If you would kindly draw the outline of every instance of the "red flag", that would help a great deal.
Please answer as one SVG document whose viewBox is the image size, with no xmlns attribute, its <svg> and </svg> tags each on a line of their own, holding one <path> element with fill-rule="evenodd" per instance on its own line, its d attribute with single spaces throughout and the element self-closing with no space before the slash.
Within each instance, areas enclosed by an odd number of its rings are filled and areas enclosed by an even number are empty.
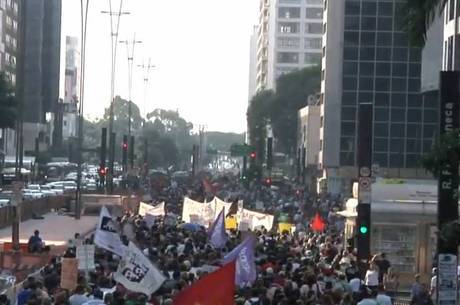
<svg viewBox="0 0 460 305">
<path fill-rule="evenodd" d="M 316 214 L 311 223 L 311 227 L 314 231 L 319 232 L 325 231 L 324 230 L 326 225 L 325 223 L 319 214 L 320 213 L 316 213 Z"/>
<path fill-rule="evenodd" d="M 186 288 L 179 293 L 174 300 L 173 305 L 234 305 L 235 279 L 235 262 L 231 262 L 216 271 L 205 276 L 192 285 Z"/>
<path fill-rule="evenodd" d="M 213 195 L 215 195 L 217 191 L 216 187 L 209 182 L 209 180 L 205 179 L 204 180 L 203 178 L 202 183 L 204 187 L 206 192 L 211 193 Z"/>
</svg>

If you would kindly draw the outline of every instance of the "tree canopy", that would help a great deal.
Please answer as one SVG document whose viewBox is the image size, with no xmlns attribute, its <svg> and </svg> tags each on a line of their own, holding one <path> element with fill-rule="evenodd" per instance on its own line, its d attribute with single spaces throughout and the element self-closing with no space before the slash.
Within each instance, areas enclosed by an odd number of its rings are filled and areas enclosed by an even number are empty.
<svg viewBox="0 0 460 305">
<path fill-rule="evenodd" d="M 449 0 L 407 0 L 406 4 L 400 12 L 402 21 L 404 22 L 404 26 L 409 34 L 411 44 L 415 46 L 424 46 L 429 28 L 437 16 L 442 16 L 443 11 L 448 1 Z"/>
<path fill-rule="evenodd" d="M 297 111 L 307 105 L 309 96 L 317 93 L 320 89 L 320 66 L 314 66 L 305 68 L 301 70 L 280 76 L 277 81 L 276 91 L 269 90 L 265 90 L 258 93 L 251 99 L 247 114 L 249 137 L 251 143 L 255 148 L 259 156 L 265 156 L 265 140 L 267 133 L 266 126 L 270 123 L 272 127 L 274 136 L 277 141 L 277 150 L 290 154 L 294 153 L 297 139 Z M 258 158 L 260 162 L 263 162 L 263 158 Z"/>
</svg>

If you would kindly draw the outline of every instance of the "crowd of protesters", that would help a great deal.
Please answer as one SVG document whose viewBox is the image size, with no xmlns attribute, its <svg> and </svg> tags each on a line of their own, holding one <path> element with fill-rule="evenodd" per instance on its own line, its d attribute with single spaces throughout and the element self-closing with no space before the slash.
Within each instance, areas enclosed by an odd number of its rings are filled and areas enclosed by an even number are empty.
<svg viewBox="0 0 460 305">
<path fill-rule="evenodd" d="M 392 305 L 392 298 L 399 290 L 399 279 L 383 252 L 373 256 L 366 270 L 360 270 L 355 251 L 346 241 L 343 234 L 344 220 L 335 214 L 341 207 L 341 199 L 329 196 L 313 197 L 301 188 L 290 185 L 281 186 L 275 189 L 265 186 L 252 187 L 248 190 L 228 179 L 223 182 L 217 195 L 227 201 L 242 199 L 246 207 L 272 214 L 294 224 L 296 229 L 294 233 L 276 232 L 276 225 L 270 232 L 263 228 L 252 232 L 257 240 L 255 255 L 257 270 L 257 280 L 246 287 L 237 287 L 235 294 L 235 305 Z M 191 229 L 180 225 L 183 196 L 187 196 L 198 201 L 208 200 L 214 196 L 206 192 L 201 183 L 189 186 L 173 184 L 156 195 L 153 201 L 167 200 L 167 214 L 148 227 L 143 218 L 132 211 L 117 219 L 121 227 L 125 228 L 122 238 L 126 243 L 131 239 L 167 278 L 161 287 L 152 295 L 133 293 L 114 281 L 113 275 L 117 268 L 120 257 L 96 247 L 96 267 L 94 271 L 79 274 L 77 286 L 73 292 L 60 288 L 61 262 L 56 256 L 42 271 L 39 276 L 27 278 L 17 296 L 17 305 L 37 305 L 54 304 L 58 305 L 137 304 L 172 305 L 176 294 L 218 267 L 223 256 L 240 243 L 246 233 L 235 230 L 228 231 L 229 236 L 226 246 L 218 251 L 208 243 L 208 236 L 204 228 Z M 426 285 L 416 282 L 412 288 L 412 304 L 430 304 L 431 300 Z M 309 226 L 310 220 L 317 211 L 328 224 L 325 232 L 314 232 Z M 92 236 L 82 240 L 77 234 L 63 257 L 75 257 L 75 246 L 84 243 L 92 243 Z M 0 305 L 8 304 L 7 297 L 1 296 Z"/>
</svg>

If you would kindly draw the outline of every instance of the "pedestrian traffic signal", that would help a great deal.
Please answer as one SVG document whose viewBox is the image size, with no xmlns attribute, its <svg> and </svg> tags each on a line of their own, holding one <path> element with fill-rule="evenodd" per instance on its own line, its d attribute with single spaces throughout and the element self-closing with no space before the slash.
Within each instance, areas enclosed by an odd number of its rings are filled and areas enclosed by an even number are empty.
<svg viewBox="0 0 460 305">
<path fill-rule="evenodd" d="M 367 260 L 370 256 L 370 237 L 371 231 L 370 233 L 371 219 L 371 211 L 370 204 L 359 203 L 357 207 L 356 229 L 357 231 L 357 241 L 358 259 L 363 260 Z"/>
</svg>

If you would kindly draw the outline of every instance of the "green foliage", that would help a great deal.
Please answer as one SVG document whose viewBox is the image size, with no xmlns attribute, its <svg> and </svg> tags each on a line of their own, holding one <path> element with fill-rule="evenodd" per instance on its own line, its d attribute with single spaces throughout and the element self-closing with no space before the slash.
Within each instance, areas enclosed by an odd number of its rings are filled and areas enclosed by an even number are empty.
<svg viewBox="0 0 460 305">
<path fill-rule="evenodd" d="M 257 161 L 262 164 L 265 154 L 265 141 L 267 133 L 266 126 L 268 124 L 270 115 L 269 116 L 269 111 L 272 105 L 275 95 L 273 91 L 269 90 L 264 90 L 255 95 L 251 100 L 248 108 L 247 115 L 249 138 L 250 144 L 255 148 L 257 156 L 258 156 Z"/>
<path fill-rule="evenodd" d="M 18 115 L 18 105 L 17 100 L 14 94 L 14 88 L 5 73 L 1 72 L 0 75 L 0 128 L 14 128 Z"/>
<path fill-rule="evenodd" d="M 235 143 L 243 143 L 244 141 L 244 135 L 242 134 L 233 133 L 215 132 L 206 132 L 206 136 L 207 146 L 210 148 L 215 149 L 221 151 L 228 151 L 230 150 L 230 146 Z"/>
<path fill-rule="evenodd" d="M 441 168 L 441 165 L 446 163 L 453 158 L 458 158 L 460 155 L 460 130 L 456 130 L 445 134 L 441 137 L 439 142 L 433 146 L 432 150 L 424 156 L 422 158 L 421 162 L 424 168 L 430 172 L 436 177 L 438 176 Z"/>
<path fill-rule="evenodd" d="M 150 168 L 159 167 L 180 166 L 189 161 L 191 148 L 194 141 L 191 132 L 193 125 L 180 116 L 177 111 L 157 109 L 148 114 L 145 123 L 141 116 L 139 109 L 135 103 L 131 103 L 131 108 L 132 114 L 131 118 L 132 134 L 135 138 L 135 155 L 140 165 L 143 161 L 145 149 L 144 144 L 144 139 L 147 139 L 148 164 Z M 114 116 L 113 129 L 116 134 L 116 143 L 120 142 L 123 134 L 128 134 L 129 110 L 129 102 L 117 96 L 114 101 Z M 95 121 L 85 120 L 84 143 L 84 147 L 100 147 L 101 135 L 101 128 L 109 126 L 110 109 L 106 108 L 103 118 Z M 121 151 L 116 144 L 116 156 L 116 160 L 121 158 Z"/>
<path fill-rule="evenodd" d="M 288 154 L 292 154 L 295 150 L 297 139 L 297 135 L 298 121 L 297 123 L 298 110 L 306 106 L 308 101 L 308 97 L 319 92 L 321 83 L 320 76 L 321 70 L 319 66 L 315 66 L 302 69 L 298 71 L 283 75 L 277 80 L 276 96 L 273 102 L 270 115 L 274 136 L 277 140 L 278 145 Z"/>
<path fill-rule="evenodd" d="M 404 27 L 409 34 L 409 39 L 412 45 L 417 46 L 422 46 L 425 44 L 427 36 L 426 36 L 430 26 L 436 17 L 442 15 L 444 7 L 448 1 L 446 0 L 407 0 L 403 10 L 400 11 L 401 19 L 404 23 Z"/>
<path fill-rule="evenodd" d="M 306 68 L 288 74 L 282 75 L 277 81 L 276 93 L 270 90 L 261 91 L 251 99 L 247 114 L 248 126 L 250 143 L 255 147 L 258 155 L 258 161 L 262 162 L 262 159 L 265 155 L 265 151 L 266 125 L 271 122 L 273 133 L 277 141 L 277 150 L 289 154 L 294 153 L 297 139 L 297 116 L 298 110 L 306 106 L 308 102 L 308 97 L 317 93 L 320 89 L 320 66 L 315 66 Z"/>
</svg>

